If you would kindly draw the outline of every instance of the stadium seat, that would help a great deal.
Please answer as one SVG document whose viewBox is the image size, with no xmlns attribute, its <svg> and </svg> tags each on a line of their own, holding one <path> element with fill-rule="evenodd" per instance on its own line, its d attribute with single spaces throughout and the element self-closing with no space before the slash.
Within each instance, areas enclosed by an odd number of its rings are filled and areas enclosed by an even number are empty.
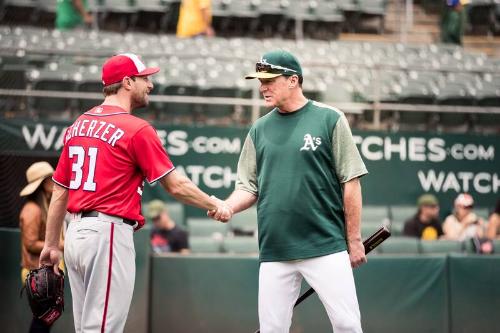
<svg viewBox="0 0 500 333">
<path fill-rule="evenodd" d="M 11 22 L 21 21 L 22 22 L 33 22 L 34 16 L 33 14 L 37 11 L 37 0 L 4 0 L 4 4 L 0 4 L 1 13 L 0 20 L 5 20 L 6 18 Z"/>
<path fill-rule="evenodd" d="M 480 217 L 485 221 L 487 221 L 489 217 L 490 213 L 491 210 L 487 207 L 475 207 L 474 210 L 475 214 Z M 499 124 L 498 122 L 497 124 Z"/>
<path fill-rule="evenodd" d="M 98 93 L 102 94 L 102 90 L 103 88 L 100 73 L 98 73 L 98 67 L 96 66 L 94 67 L 88 68 L 83 71 L 76 76 L 76 90 L 79 92 Z M 79 98 L 77 101 L 77 110 L 80 112 L 84 112 L 92 108 L 100 103 L 100 99 L 94 99 Z"/>
<path fill-rule="evenodd" d="M 495 239 L 494 241 L 493 239 L 493 244 L 494 252 L 495 254 L 499 254 L 500 252 L 500 239 Z"/>
<path fill-rule="evenodd" d="M 199 89 L 194 85 L 195 83 L 191 78 L 183 76 L 173 76 L 168 74 L 168 80 L 164 86 L 160 88 L 159 94 L 170 96 L 197 96 L 199 93 Z M 176 119 L 182 122 L 193 122 L 196 115 L 201 113 L 201 105 L 185 103 L 181 103 L 165 102 L 163 111 L 168 118 L 169 119 Z"/>
<path fill-rule="evenodd" d="M 228 224 L 231 231 L 236 235 L 240 233 L 246 234 L 253 233 L 257 232 L 257 210 L 255 205 L 245 210 L 234 215 Z"/>
<path fill-rule="evenodd" d="M 132 17 L 137 11 L 136 4 L 135 0 L 97 0 L 102 3 L 97 9 L 99 13 L 98 18 L 98 23 L 100 27 L 112 28 L 118 28 L 121 32 L 125 31 L 127 27 L 132 21 Z"/>
<path fill-rule="evenodd" d="M 365 239 L 372 235 L 380 228 L 382 224 L 368 223 L 361 223 L 361 235 L 363 239 Z"/>
<path fill-rule="evenodd" d="M 379 252 L 383 254 L 418 254 L 420 251 L 420 243 L 417 238 L 401 237 L 392 236 L 381 244 Z"/>
<path fill-rule="evenodd" d="M 206 237 L 216 235 L 225 236 L 227 229 L 227 224 L 222 223 L 213 220 L 209 218 L 187 218 L 187 228 L 190 235 L 196 237 L 201 236 Z"/>
<path fill-rule="evenodd" d="M 267 36 L 271 36 L 274 32 L 283 31 L 286 27 L 286 20 L 285 15 L 286 11 L 290 4 L 289 2 L 280 0 L 268 0 L 261 4 L 257 7 L 258 13 L 259 11 L 258 24 L 259 30 L 263 32 Z"/>
<path fill-rule="evenodd" d="M 359 18 L 367 17 L 370 18 L 378 18 L 379 22 L 377 30 L 378 33 L 383 33 L 385 26 L 385 17 L 386 13 L 387 1 L 385 0 L 357 0 L 358 8 L 360 14 Z"/>
<path fill-rule="evenodd" d="M 470 29 L 474 31 L 480 30 L 484 33 L 488 33 L 493 32 L 495 11 L 495 2 L 487 0 L 472 0 L 467 6 L 467 18 L 469 25 Z"/>
<path fill-rule="evenodd" d="M 358 10 L 358 6 L 355 0 L 334 0 L 337 5 L 342 11 L 347 12 L 353 12 Z"/>
<path fill-rule="evenodd" d="M 258 9 L 255 5 L 253 1 L 243 0 L 231 0 L 227 7 L 231 21 L 230 27 L 229 28 L 236 32 L 239 35 L 243 35 L 248 33 L 252 33 L 256 30 L 258 25 L 257 21 L 259 14 Z"/>
<path fill-rule="evenodd" d="M 28 75 L 31 82 L 31 86 L 33 90 L 41 90 L 65 92 L 72 91 L 74 90 L 74 82 L 70 72 L 66 72 L 63 70 L 39 70 L 33 69 Z M 49 112 L 55 112 L 60 115 L 61 112 L 69 110 L 71 99 L 59 97 L 31 97 L 28 99 L 30 108 L 40 112 L 39 115 L 44 116 Z"/>
<path fill-rule="evenodd" d="M 190 249 L 193 254 L 214 253 L 220 253 L 222 250 L 220 241 L 211 237 L 196 237 L 189 235 L 189 245 Z"/>
<path fill-rule="evenodd" d="M 403 225 L 405 221 L 413 217 L 416 213 L 418 209 L 416 206 L 410 205 L 394 205 L 389 207 L 390 211 L 391 222 L 394 224 L 398 224 Z"/>
<path fill-rule="evenodd" d="M 388 218 L 388 210 L 386 206 L 382 206 L 364 205 L 362 211 L 362 223 L 372 223 L 380 225 L 384 220 Z"/>
<path fill-rule="evenodd" d="M 160 31 L 165 31 L 167 27 L 168 19 L 168 14 L 171 9 L 170 3 L 166 1 L 158 0 L 141 0 L 136 2 L 136 11 L 132 17 L 132 21 L 131 25 L 134 27 L 143 27 L 153 32 Z"/>
<path fill-rule="evenodd" d="M 431 240 L 427 241 L 423 239 L 420 243 L 421 254 L 435 254 L 458 253 L 462 253 L 464 246 L 463 242 L 459 241 L 449 240 Z"/>
<path fill-rule="evenodd" d="M 10 61 L 2 56 L 2 66 L 0 69 L 0 89 L 26 89 L 27 85 L 26 74 L 26 66 L 22 64 L 6 64 L 5 61 Z M 18 109 L 20 104 L 21 105 L 24 103 L 25 99 L 24 97 L 12 96 L 2 96 L 0 99 L 0 106 L 1 110 L 6 111 L 10 111 Z"/>
<path fill-rule="evenodd" d="M 186 225 L 185 218 L 184 209 L 184 205 L 178 202 L 168 202 L 167 205 L 168 213 L 172 220 L 177 224 L 185 226 Z"/>
<path fill-rule="evenodd" d="M 224 239 L 223 244 L 223 248 L 224 252 L 228 253 L 239 254 L 257 254 L 259 251 L 258 244 L 258 240 L 254 237 L 230 237 Z"/>
</svg>

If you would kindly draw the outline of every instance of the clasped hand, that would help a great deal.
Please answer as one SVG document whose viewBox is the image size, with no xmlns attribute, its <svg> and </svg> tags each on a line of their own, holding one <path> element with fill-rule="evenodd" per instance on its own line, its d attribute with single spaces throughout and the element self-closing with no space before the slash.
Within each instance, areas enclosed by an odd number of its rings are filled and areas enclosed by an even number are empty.
<svg viewBox="0 0 500 333">
<path fill-rule="evenodd" d="M 216 203 L 217 208 L 215 210 L 211 210 L 207 211 L 207 216 L 208 216 L 215 220 L 222 222 L 227 222 L 232 218 L 233 212 L 231 208 L 229 206 L 225 201 L 221 200 L 214 196 L 210 196 Z"/>
</svg>

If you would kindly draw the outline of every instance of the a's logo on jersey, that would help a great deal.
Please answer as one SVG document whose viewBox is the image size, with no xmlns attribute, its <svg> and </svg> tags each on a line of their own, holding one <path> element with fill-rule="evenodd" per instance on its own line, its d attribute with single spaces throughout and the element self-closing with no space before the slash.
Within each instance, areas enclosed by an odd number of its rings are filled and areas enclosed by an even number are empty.
<svg viewBox="0 0 500 333">
<path fill-rule="evenodd" d="M 98 107 L 94 109 L 94 113 L 102 113 L 103 112 L 103 108 L 102 107 Z"/>
<path fill-rule="evenodd" d="M 300 148 L 300 151 L 306 150 L 310 150 L 312 149 L 314 151 L 321 145 L 322 141 L 321 142 L 321 137 L 312 137 L 311 134 L 307 133 L 309 134 L 304 135 L 304 143 L 303 147 Z"/>
</svg>

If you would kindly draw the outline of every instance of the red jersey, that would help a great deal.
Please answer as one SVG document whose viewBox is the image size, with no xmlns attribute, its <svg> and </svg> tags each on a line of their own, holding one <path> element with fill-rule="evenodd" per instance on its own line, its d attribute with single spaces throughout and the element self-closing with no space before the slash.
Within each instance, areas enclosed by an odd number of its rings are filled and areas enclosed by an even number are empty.
<svg viewBox="0 0 500 333">
<path fill-rule="evenodd" d="M 141 198 L 145 179 L 150 183 L 155 182 L 172 171 L 174 167 L 155 130 L 149 123 L 128 113 L 120 107 L 105 105 L 101 105 L 94 108 L 80 116 L 65 132 L 64 145 L 53 179 L 58 184 L 68 189 L 69 193 L 68 212 L 75 213 L 93 210 L 112 215 L 137 221 L 140 229 L 144 224 L 144 218 L 141 214 Z"/>
</svg>

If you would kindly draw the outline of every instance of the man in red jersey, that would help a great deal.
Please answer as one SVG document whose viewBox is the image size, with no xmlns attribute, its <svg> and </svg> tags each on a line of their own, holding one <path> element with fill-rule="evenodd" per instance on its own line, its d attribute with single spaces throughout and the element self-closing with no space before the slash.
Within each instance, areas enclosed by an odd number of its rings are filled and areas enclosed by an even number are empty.
<svg viewBox="0 0 500 333">
<path fill-rule="evenodd" d="M 145 178 L 150 183 L 159 181 L 166 191 L 181 202 L 221 214 L 227 221 L 232 215 L 231 210 L 221 201 L 204 193 L 187 178 L 176 171 L 160 141 L 154 128 L 147 122 L 130 114 L 135 109 L 148 105 L 148 95 L 154 87 L 148 76 L 158 72 L 160 68 L 147 68 L 135 54 L 121 54 L 110 58 L 103 64 L 102 73 L 104 102 L 81 115 L 66 131 L 63 150 L 53 177 L 55 184 L 48 214 L 45 245 L 40 256 L 40 265 L 53 265 L 56 272 L 61 254 L 58 248 L 59 235 L 66 210 L 73 215 L 66 234 L 64 255 L 72 292 L 75 327 L 76 332 L 123 332 L 134 288 L 135 272 L 135 253 L 132 233 L 144 225 L 140 202 Z"/>
</svg>

